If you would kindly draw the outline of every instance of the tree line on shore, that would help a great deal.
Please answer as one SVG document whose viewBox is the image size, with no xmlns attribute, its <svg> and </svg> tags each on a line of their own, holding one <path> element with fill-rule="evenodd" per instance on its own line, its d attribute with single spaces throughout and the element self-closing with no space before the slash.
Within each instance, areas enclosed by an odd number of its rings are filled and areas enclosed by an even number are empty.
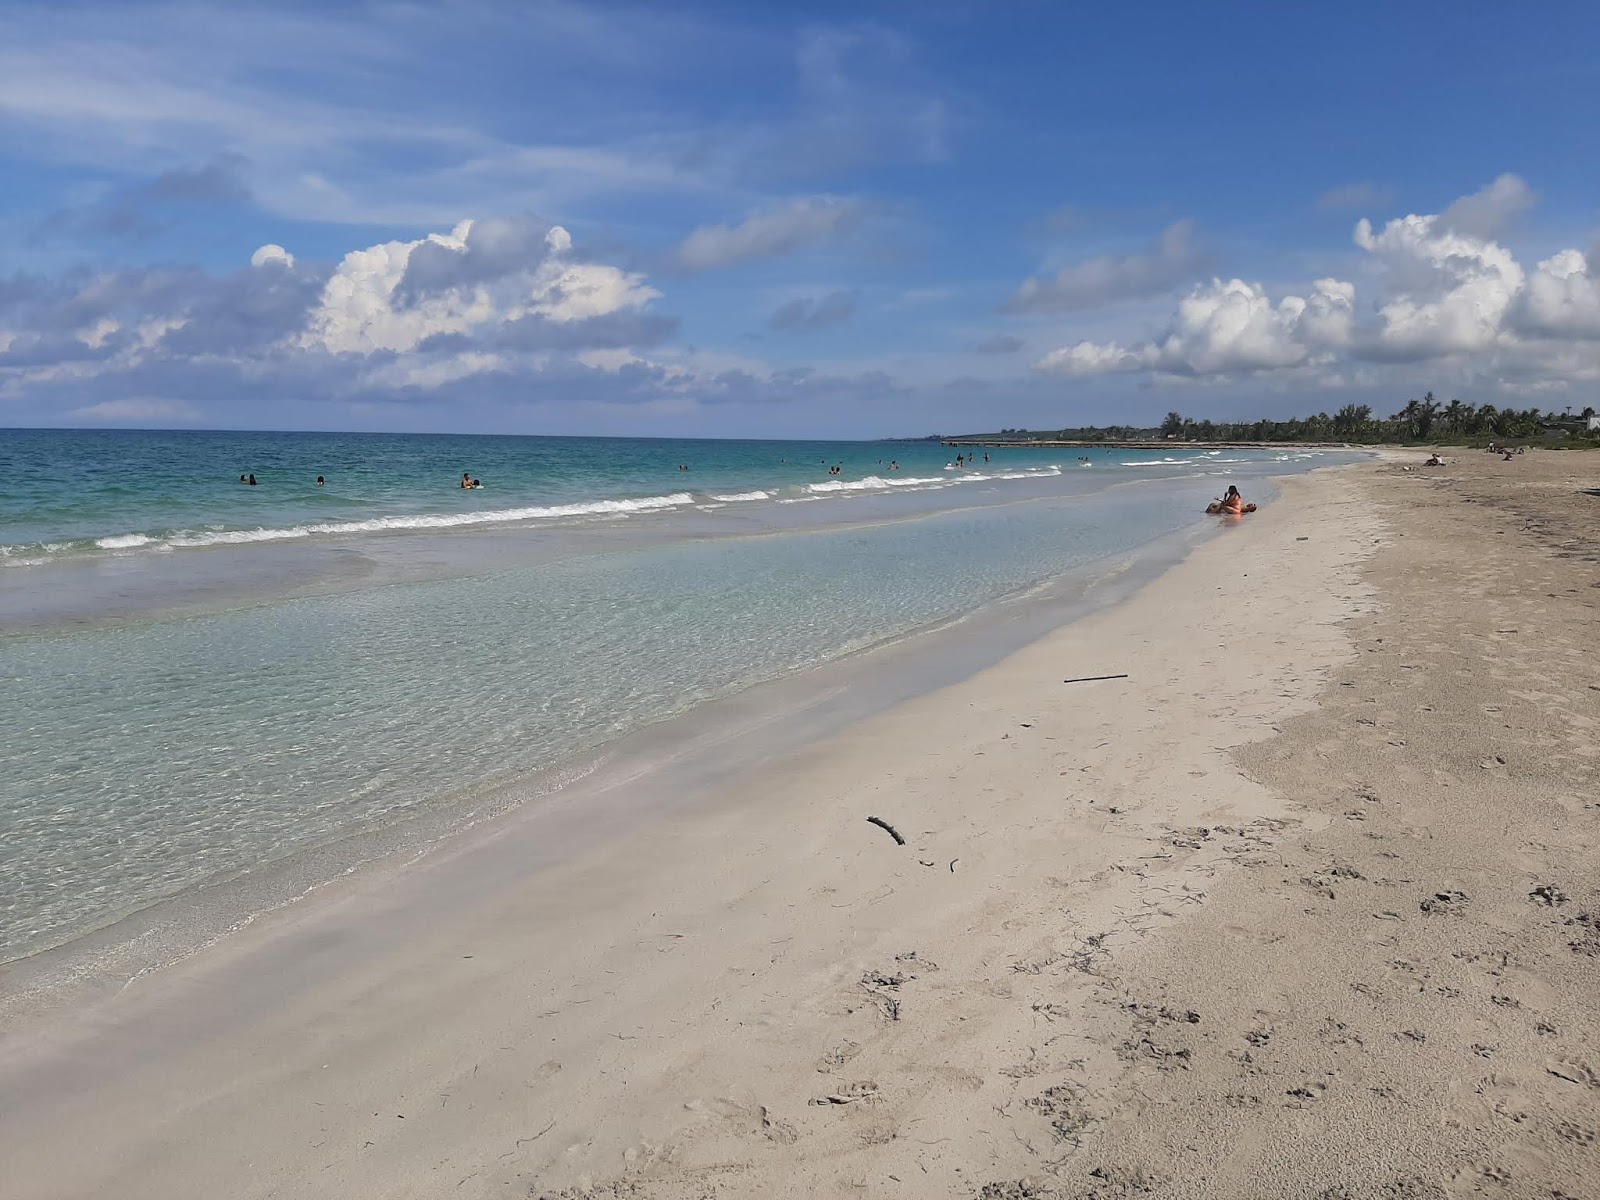
<svg viewBox="0 0 1600 1200">
<path fill-rule="evenodd" d="M 1537 407 L 1519 409 L 1467 404 L 1455 399 L 1443 404 L 1430 392 L 1421 400 L 1412 400 L 1388 418 L 1377 417 L 1370 405 L 1349 403 L 1331 414 L 1323 412 L 1307 417 L 1246 422 L 1222 422 L 1192 419 L 1171 411 L 1157 428 L 1124 426 L 1086 427 L 1049 432 L 1007 429 L 999 435 L 1024 440 L 1127 441 L 1164 439 L 1197 441 L 1413 443 L 1435 441 L 1462 442 L 1576 437 L 1587 442 L 1586 420 L 1596 413 L 1592 406 L 1579 413 L 1544 413 Z"/>
</svg>

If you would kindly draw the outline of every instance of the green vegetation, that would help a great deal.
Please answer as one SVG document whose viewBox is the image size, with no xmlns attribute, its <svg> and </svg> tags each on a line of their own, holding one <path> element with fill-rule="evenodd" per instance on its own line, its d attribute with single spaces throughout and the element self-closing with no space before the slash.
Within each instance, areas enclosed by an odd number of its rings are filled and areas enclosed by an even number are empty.
<svg viewBox="0 0 1600 1200">
<path fill-rule="evenodd" d="M 1600 445 L 1600 436 L 1586 431 L 1586 421 L 1596 413 L 1593 407 L 1585 408 L 1581 414 L 1541 412 L 1536 406 L 1525 410 L 1465 404 L 1458 399 L 1442 404 L 1430 392 L 1421 400 L 1410 400 L 1400 411 L 1387 418 L 1376 417 L 1370 405 L 1347 404 L 1334 413 L 1277 421 L 1229 422 L 1197 421 L 1170 411 L 1159 427 L 1147 428 L 1124 426 L 1067 428 L 1057 431 L 1002 430 L 998 438 L 1022 441 L 1051 440 L 1096 442 L 1169 440 L 1197 442 L 1396 443 L 1482 444 L 1492 440 L 1533 441 L 1579 446 Z"/>
</svg>

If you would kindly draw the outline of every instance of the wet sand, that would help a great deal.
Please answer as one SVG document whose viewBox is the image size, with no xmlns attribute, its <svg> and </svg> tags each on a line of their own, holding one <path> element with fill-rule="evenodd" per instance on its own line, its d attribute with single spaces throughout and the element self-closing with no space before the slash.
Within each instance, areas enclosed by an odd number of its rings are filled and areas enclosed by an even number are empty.
<svg viewBox="0 0 1600 1200">
<path fill-rule="evenodd" d="M 1124 603 L 1062 629 L 963 684 L 913 700 L 708 790 L 572 861 L 500 883 L 519 850 L 514 828 L 459 841 L 396 875 L 352 878 L 86 1008 L 31 1019 L 0 1042 L 0 1192 L 14 1197 L 768 1197 L 1588 1196 L 1600 1171 L 1600 908 L 1595 561 L 1600 457 L 1552 452 L 1404 472 L 1419 453 L 1284 481 L 1281 500 L 1230 529 Z"/>
</svg>

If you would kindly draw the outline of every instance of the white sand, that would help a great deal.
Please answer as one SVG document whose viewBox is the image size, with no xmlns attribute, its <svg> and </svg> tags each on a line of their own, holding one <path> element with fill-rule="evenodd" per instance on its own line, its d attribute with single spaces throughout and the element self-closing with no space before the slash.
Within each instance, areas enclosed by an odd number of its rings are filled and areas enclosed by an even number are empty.
<svg viewBox="0 0 1600 1200">
<path fill-rule="evenodd" d="M 1341 1077 L 1325 1041 L 1257 1080 L 1238 1057 L 1300 1019 L 1321 1030 L 1318 996 L 1349 946 L 1304 916 L 1346 886 L 1330 865 L 1285 879 L 1301 840 L 1338 821 L 1246 777 L 1233 751 L 1313 712 L 1336 670 L 1362 667 L 1347 621 L 1375 604 L 1361 569 L 1389 533 L 1371 502 L 1371 465 L 1286 481 L 1283 499 L 1214 540 L 1127 603 L 1068 627 L 962 685 L 905 704 L 611 841 L 582 859 L 493 888 L 518 848 L 517 823 L 434 854 L 397 876 L 357 877 L 241 932 L 183 964 L 139 979 L 111 1001 L 12 1031 L 0 1049 L 0 1190 L 6 1197 L 243 1197 L 776 1196 L 1446 1195 L 1443 1191 L 1334 1191 L 1343 1160 L 1281 1156 Z M 1347 786 L 1326 746 L 1292 731 L 1247 758 L 1253 774 Z M 1360 935 L 1418 922 L 1418 900 L 1452 881 L 1431 877 L 1358 905 Z M 1365 1100 L 1349 1125 L 1369 1141 L 1390 1117 Z M 1397 1179 L 1409 1151 L 1359 1142 Z M 1268 913 L 1249 889 L 1266 872 L 1280 902 Z M 1431 1051 L 1383 1030 L 1385 1056 Z M 1065 676 L 1125 673 L 1129 679 L 1064 685 Z M 900 848 L 868 816 L 893 822 L 910 843 Z M 1463 1047 L 1465 1091 L 1483 1062 Z M 1385 783 L 1380 750 L 1362 768 Z"/>
</svg>

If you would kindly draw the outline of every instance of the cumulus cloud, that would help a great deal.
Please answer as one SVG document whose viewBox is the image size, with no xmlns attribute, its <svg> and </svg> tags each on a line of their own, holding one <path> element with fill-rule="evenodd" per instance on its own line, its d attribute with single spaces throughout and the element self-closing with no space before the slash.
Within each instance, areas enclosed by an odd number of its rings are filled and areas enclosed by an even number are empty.
<svg viewBox="0 0 1600 1200">
<path fill-rule="evenodd" d="M 81 421 L 182 422 L 210 409 L 224 396 L 231 407 L 290 396 L 338 398 L 439 396 L 491 380 L 533 391 L 537 382 L 570 377 L 593 391 L 598 372 L 630 395 L 671 386 L 672 376 L 637 357 L 676 333 L 677 319 L 651 310 L 658 293 L 639 275 L 583 255 L 564 228 L 530 219 L 460 222 L 450 232 L 356 249 L 333 265 L 304 261 L 278 244 L 263 245 L 236 271 L 216 274 L 196 268 L 144 268 L 44 279 L 25 275 L 0 280 L 0 400 L 43 406 L 41 413 Z"/>
<path fill-rule="evenodd" d="M 1355 283 L 1319 279 L 1308 289 L 1288 289 L 1275 300 L 1263 285 L 1235 279 L 1195 287 L 1163 331 L 1145 340 L 1084 340 L 1049 352 L 1034 365 L 1041 371 L 1074 377 L 1121 372 L 1226 377 L 1299 370 L 1330 381 L 1346 377 L 1363 362 L 1413 363 L 1447 361 L 1527 386 L 1542 378 L 1553 385 L 1593 375 L 1597 361 L 1591 342 L 1600 338 L 1600 276 L 1591 257 L 1566 249 L 1526 269 L 1495 234 L 1535 200 L 1532 191 L 1516 176 L 1506 175 L 1436 214 L 1409 214 L 1376 227 L 1365 217 L 1356 224 L 1352 241 L 1368 255 L 1361 276 L 1373 292 L 1358 308 Z"/>
<path fill-rule="evenodd" d="M 1521 327 L 1531 334 L 1554 338 L 1600 338 L 1600 273 L 1594 260 L 1570 248 L 1540 262 L 1529 278 L 1517 316 Z"/>
<path fill-rule="evenodd" d="M 1524 283 L 1524 271 L 1510 252 L 1493 241 L 1460 233 L 1445 223 L 1445 216 L 1409 216 L 1391 221 L 1377 234 L 1365 218 L 1356 225 L 1354 244 L 1371 253 L 1383 268 L 1390 296 L 1378 309 L 1378 324 L 1366 346 L 1377 357 L 1413 359 L 1487 350 L 1499 339 L 1508 311 Z M 1484 209 L 1470 220 L 1486 220 Z"/>
<path fill-rule="evenodd" d="M 434 233 L 414 241 L 394 241 L 348 253 L 327 282 L 316 310 L 311 315 L 301 344 L 340 353 L 407 351 L 438 335 L 475 333 L 534 317 L 559 325 L 642 308 L 660 295 L 642 277 L 607 264 L 586 262 L 573 255 L 570 235 L 560 226 L 547 227 L 534 239 L 526 226 L 494 221 L 481 235 L 475 221 L 462 221 L 449 234 Z"/>
<path fill-rule="evenodd" d="M 251 256 L 250 263 L 252 267 L 261 267 L 275 264 L 291 268 L 294 264 L 294 256 L 281 246 L 271 243 L 260 246 Z"/>
<path fill-rule="evenodd" d="M 817 330 L 848 321 L 856 313 L 857 297 L 853 291 L 835 291 L 819 298 L 797 298 L 782 305 L 771 314 L 768 323 L 772 329 L 792 332 Z"/>
<path fill-rule="evenodd" d="M 1136 253 L 1118 256 L 1102 255 L 1069 265 L 1050 278 L 1031 278 L 1025 281 L 1004 307 L 1013 312 L 1064 311 L 1094 308 L 1111 302 L 1162 293 L 1189 279 L 1202 270 L 1207 258 L 1195 242 L 1194 223 L 1186 218 L 1167 227 L 1151 244 Z"/>
<path fill-rule="evenodd" d="M 734 224 L 711 224 L 695 229 L 678 248 L 675 256 L 680 266 L 689 271 L 703 271 L 752 260 L 789 254 L 807 245 L 828 241 L 858 225 L 867 210 L 861 202 L 828 196 L 801 197 L 757 212 Z"/>
<path fill-rule="evenodd" d="M 1174 320 L 1160 337 L 1130 346 L 1086 341 L 1048 353 L 1035 366 L 1043 372 L 1083 376 L 1143 370 L 1180 375 L 1244 374 L 1303 365 L 1348 342 L 1353 315 L 1354 285 L 1332 279 L 1318 280 L 1308 297 L 1288 295 L 1273 303 L 1263 286 L 1234 279 L 1197 286 L 1180 304 Z"/>
</svg>

